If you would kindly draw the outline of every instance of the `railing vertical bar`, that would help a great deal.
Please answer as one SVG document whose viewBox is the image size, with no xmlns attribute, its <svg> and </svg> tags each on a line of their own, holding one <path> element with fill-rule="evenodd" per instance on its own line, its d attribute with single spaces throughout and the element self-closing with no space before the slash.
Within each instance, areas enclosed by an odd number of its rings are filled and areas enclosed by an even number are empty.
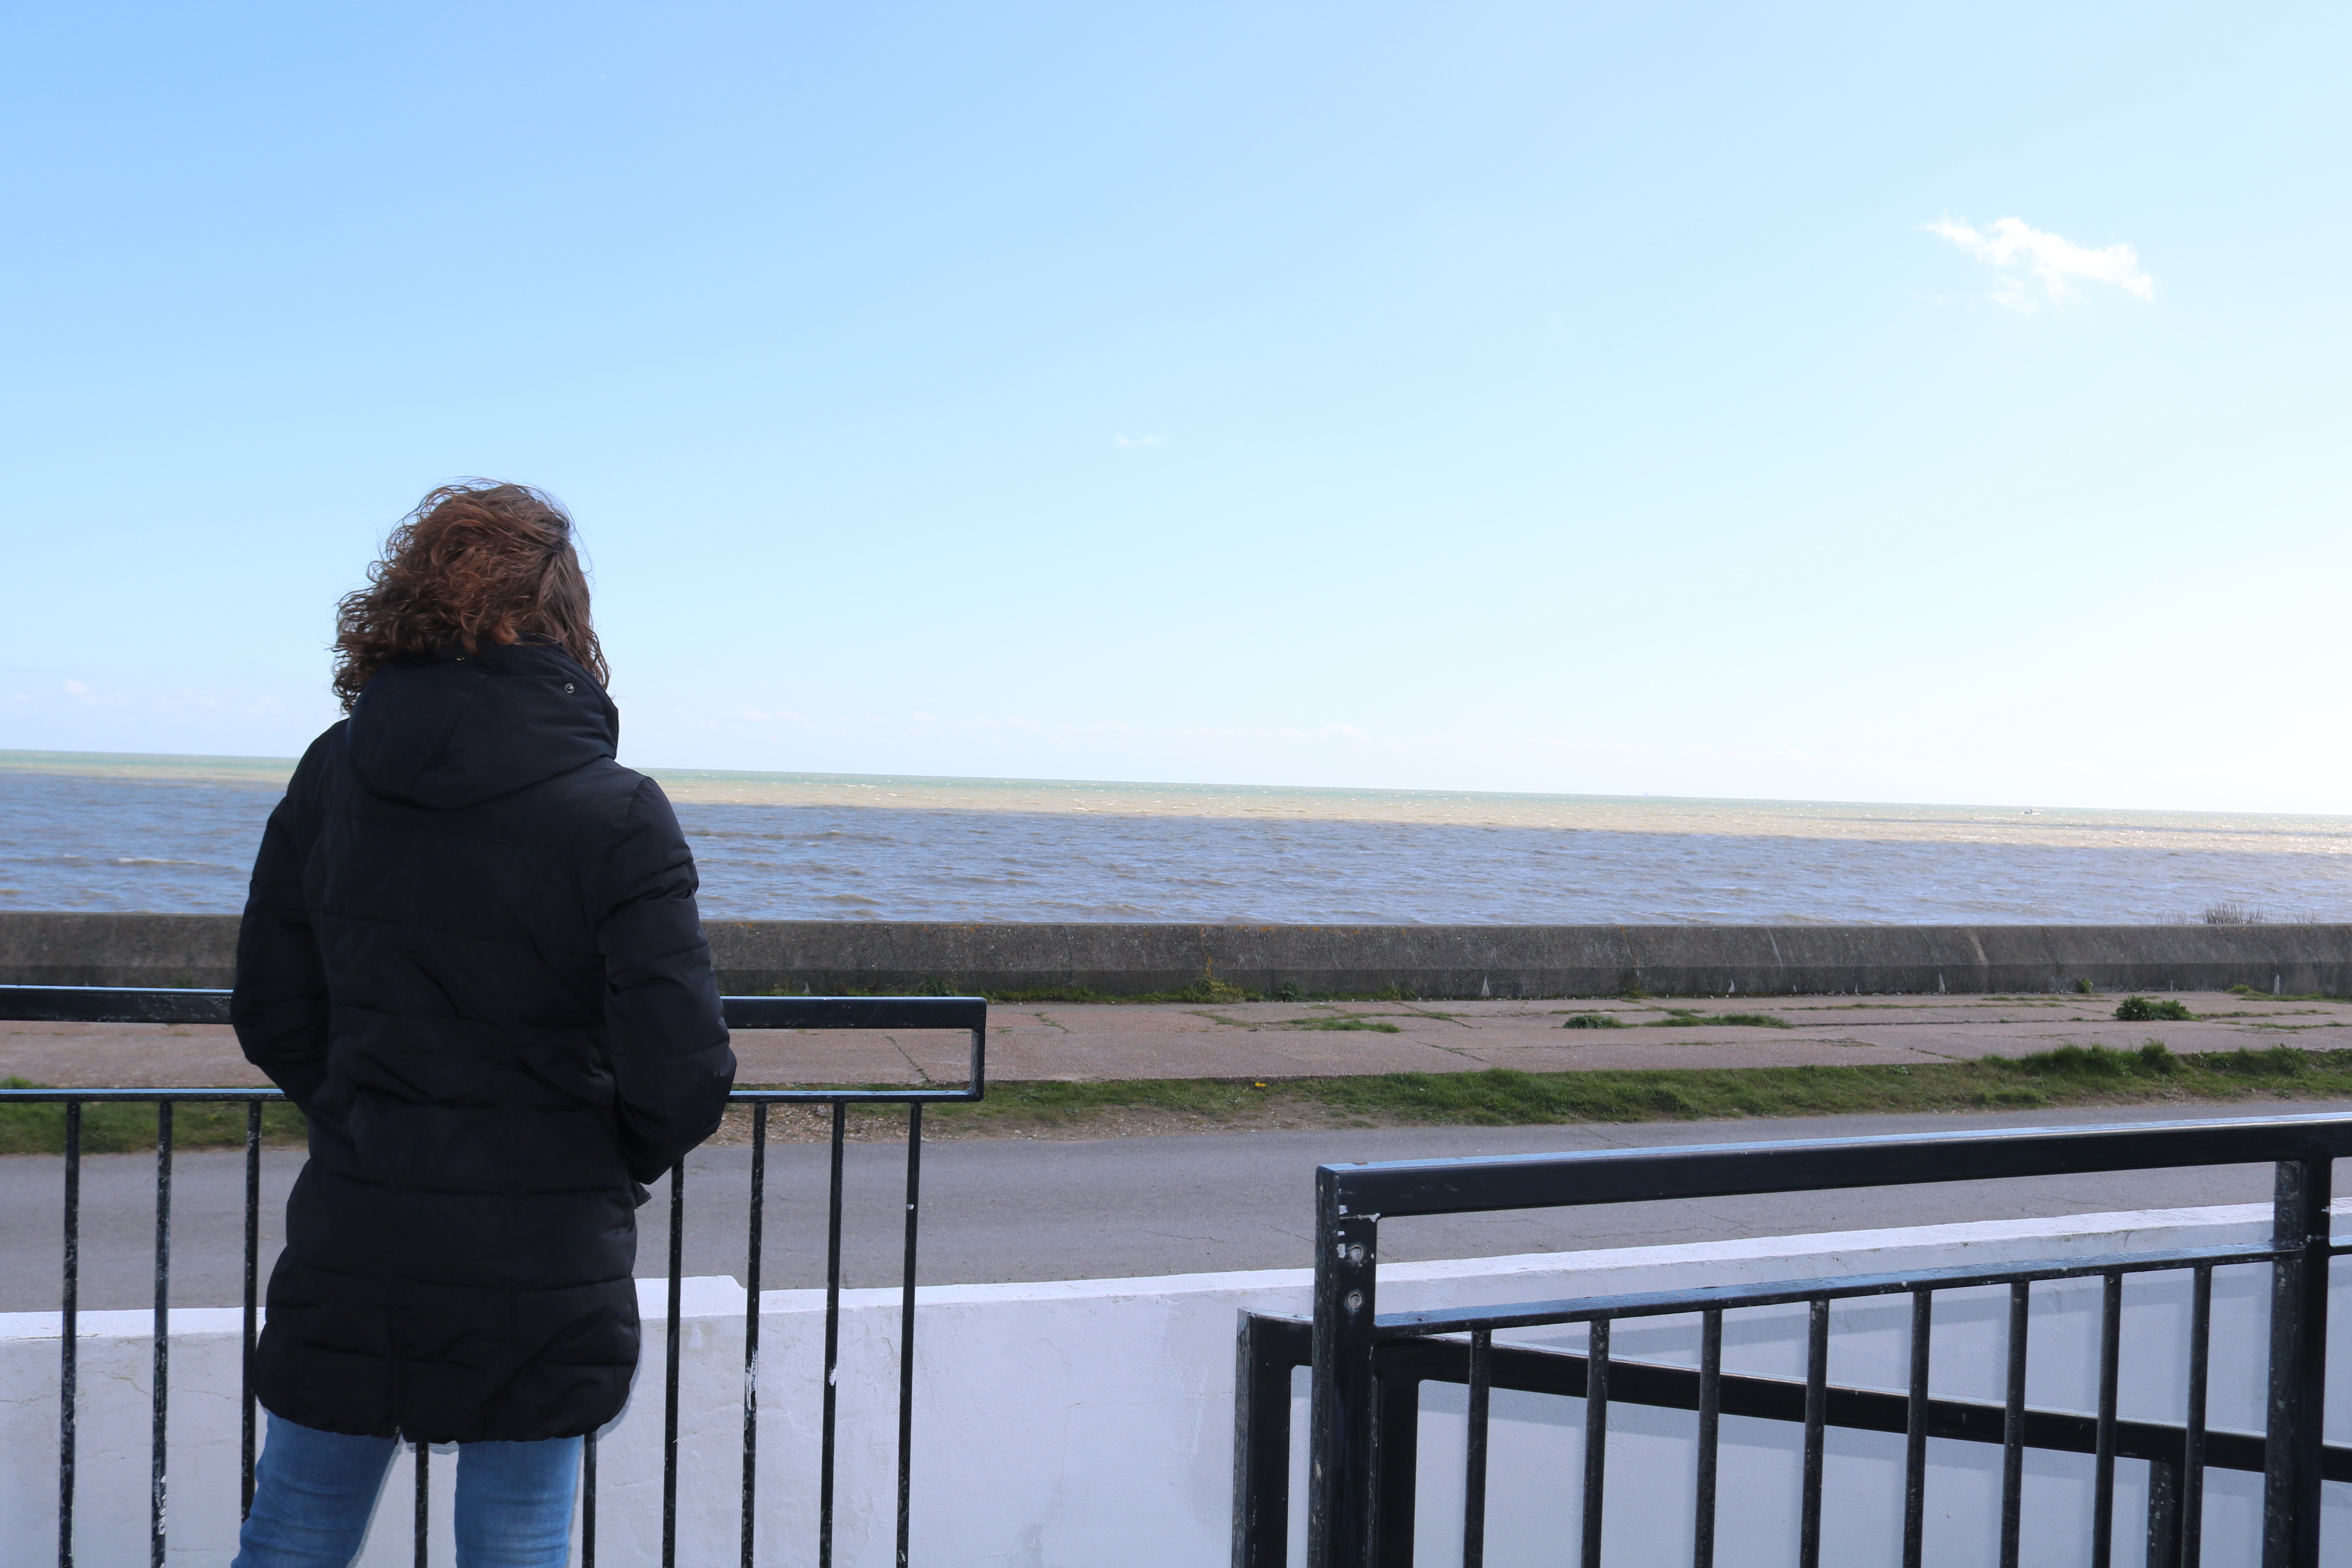
<svg viewBox="0 0 2352 1568">
<path fill-rule="evenodd" d="M 1801 1568 L 1820 1568 L 1821 1538 L 1830 1301 L 1818 1297 L 1810 1303 L 1799 1555 Z"/>
<path fill-rule="evenodd" d="M 2020 1558 L 2024 1413 L 2029 1334 L 2030 1284 L 2021 1281 L 2011 1286 L 2008 1332 L 2000 1517 L 2000 1568 L 2019 1568 Z"/>
<path fill-rule="evenodd" d="M 2193 1269 L 2189 1373 L 2180 1482 L 2179 1531 L 2180 1541 L 2179 1568 L 2200 1568 L 2212 1282 L 2212 1265 L 2201 1263 Z"/>
<path fill-rule="evenodd" d="M 2117 1391 L 2123 1279 L 2118 1271 L 2103 1276 L 2099 1363 L 2094 1471 L 2094 1510 L 2091 1551 L 2092 1568 L 2111 1568 L 2113 1548 Z"/>
<path fill-rule="evenodd" d="M 1470 1339 L 1462 1559 L 1463 1568 L 1483 1568 L 1487 1475 L 1492 1338 L 1491 1330 L 1475 1330 Z"/>
<path fill-rule="evenodd" d="M 2149 1568 L 2169 1568 L 2179 1558 L 2179 1468 L 2172 1458 L 2155 1458 L 2148 1460 L 2144 1562 Z"/>
<path fill-rule="evenodd" d="M 1906 1417 L 1904 1534 L 1902 1550 L 1904 1568 L 1920 1568 L 1923 1550 L 1929 1391 L 1933 1319 L 1933 1291 L 1924 1289 L 1913 1292 L 1910 1334 L 1910 1361 Z"/>
<path fill-rule="evenodd" d="M 79 1220 L 82 1105 L 77 1100 L 65 1105 L 64 1128 L 65 1151 L 60 1355 L 58 1525 L 58 1568 L 73 1568 L 73 1533 L 77 1447 L 79 1250 Z"/>
<path fill-rule="evenodd" d="M 1290 1484 L 1292 1382 L 1296 1363 L 1277 1339 L 1289 1337 L 1257 1313 L 1244 1313 L 1236 1343 L 1235 1466 L 1232 1568 L 1290 1568 L 1287 1538 L 1293 1499 Z"/>
<path fill-rule="evenodd" d="M 411 1441 L 414 1463 L 413 1543 L 413 1568 L 428 1568 L 429 1533 L 429 1445 L 422 1439 Z"/>
<path fill-rule="evenodd" d="M 826 1288 L 821 1404 L 818 1568 L 831 1568 L 833 1554 L 836 1416 L 836 1380 L 838 1364 L 842 1264 L 842 1228 L 846 1103 L 836 1100 L 832 1106 Z"/>
<path fill-rule="evenodd" d="M 1583 1493 L 1581 1502 L 1581 1568 L 1601 1568 L 1603 1534 L 1602 1525 L 1605 1500 L 1605 1471 L 1609 1405 L 1611 1320 L 1603 1316 L 1591 1321 L 1587 1371 Z"/>
<path fill-rule="evenodd" d="M 247 1103 L 245 1184 L 245 1216 L 240 1406 L 241 1414 L 241 1468 L 240 1518 L 249 1516 L 254 1490 L 257 1412 L 253 1384 L 258 1315 L 259 1196 L 262 1104 L 258 1100 Z"/>
<path fill-rule="evenodd" d="M 763 1233 L 765 1142 L 769 1108 L 765 1101 L 752 1106 L 752 1141 L 747 1236 L 746 1299 L 740 1540 L 740 1568 L 754 1568 L 758 1376 Z"/>
<path fill-rule="evenodd" d="M 1693 1557 L 1694 1568 L 1713 1568 L 1716 1531 L 1723 1310 L 1711 1308 L 1702 1314 L 1697 1453 Z"/>
<path fill-rule="evenodd" d="M 597 1543 L 597 1434 L 592 1431 L 583 1439 L 582 1462 L 581 1545 L 580 1568 L 595 1568 Z"/>
<path fill-rule="evenodd" d="M 910 1540 L 912 1436 L 914 1397 L 916 1304 L 922 1123 L 922 1107 L 919 1102 L 908 1104 L 901 1302 L 896 1554 L 897 1568 L 908 1568 Z"/>
<path fill-rule="evenodd" d="M 1420 1407 L 1424 1378 L 1385 1374 L 1374 1377 L 1376 1440 L 1370 1464 L 1373 1500 L 1367 1562 L 1370 1568 L 1412 1568 L 1417 1529 Z"/>
<path fill-rule="evenodd" d="M 678 1428 L 684 1222 L 683 1199 L 685 1167 L 682 1159 L 671 1167 L 665 1348 L 665 1370 L 661 1568 L 676 1568 Z"/>
<path fill-rule="evenodd" d="M 151 1568 L 164 1568 L 167 1547 L 167 1458 L 172 1153 L 173 1131 L 173 1101 L 167 1100 L 157 1100 L 156 1178 L 156 1218 L 153 1278 L 152 1423 L 151 1455 Z"/>
<path fill-rule="evenodd" d="M 2328 1207 L 2332 1179 L 2332 1158 L 2282 1159 L 2275 1166 L 2273 1245 L 2282 1255 L 2272 1266 L 2263 1511 L 2263 1568 L 2318 1568 L 2320 1558 L 2324 1401 L 2330 1250 Z"/>
</svg>

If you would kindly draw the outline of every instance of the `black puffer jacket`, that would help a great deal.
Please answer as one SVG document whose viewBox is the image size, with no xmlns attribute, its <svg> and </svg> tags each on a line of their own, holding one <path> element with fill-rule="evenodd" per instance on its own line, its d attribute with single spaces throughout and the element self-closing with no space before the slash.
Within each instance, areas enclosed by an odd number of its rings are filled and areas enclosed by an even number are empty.
<svg viewBox="0 0 2352 1568">
<path fill-rule="evenodd" d="M 233 1016 L 243 1051 L 308 1112 L 310 1157 L 289 1201 L 286 1247 L 270 1279 L 256 1373 L 260 1403 L 283 1417 L 327 1431 L 436 1441 L 526 1440 L 589 1433 L 618 1414 L 638 1358 L 634 1212 L 648 1182 L 716 1129 L 735 1069 L 694 898 L 697 873 L 672 810 L 656 784 L 614 762 L 618 715 L 596 682 L 557 648 L 526 645 L 385 666 L 368 685 L 352 717 L 312 744 L 267 827 L 242 924 Z"/>
</svg>

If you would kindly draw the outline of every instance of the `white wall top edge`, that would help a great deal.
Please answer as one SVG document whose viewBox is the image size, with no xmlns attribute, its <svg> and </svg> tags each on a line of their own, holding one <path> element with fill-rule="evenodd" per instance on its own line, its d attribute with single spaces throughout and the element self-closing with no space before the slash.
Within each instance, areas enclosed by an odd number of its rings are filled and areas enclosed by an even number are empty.
<svg viewBox="0 0 2352 1568">
<path fill-rule="evenodd" d="M 1744 1278 L 1760 1261 L 1822 1259 L 1822 1273 L 1863 1272 L 1870 1254 L 1959 1248 L 2010 1248 L 2024 1241 L 2064 1242 L 2070 1251 L 2128 1251 L 2145 1248 L 2163 1231 L 2163 1240 L 2179 1246 L 2182 1229 L 2257 1229 L 2269 1223 L 2270 1205 L 2252 1204 L 2129 1211 L 1554 1253 L 1540 1253 L 1389 1265 L 1381 1269 L 1384 1287 L 1486 1279 L 1506 1285 L 1513 1277 L 1730 1265 Z M 932 1306 L 1096 1300 L 1208 1294 L 1250 1294 L 1304 1290 L 1312 1284 L 1311 1269 L 1297 1268 L 1087 1279 L 919 1287 L 918 1304 Z M 682 1317 L 740 1317 L 748 1300 L 741 1282 L 724 1275 L 690 1277 L 680 1281 Z M 151 1309 L 79 1312 L 76 1336 L 149 1338 L 153 1324 Z M 172 1335 L 238 1334 L 243 1327 L 241 1308 L 174 1308 L 169 1315 Z M 58 1338 L 62 1326 L 59 1311 L 0 1313 L 0 1341 Z M 762 1314 L 823 1311 L 825 1293 L 820 1289 L 761 1291 Z M 667 1317 L 667 1280 L 657 1278 L 636 1280 L 640 1316 L 656 1322 Z M 843 1290 L 843 1307 L 866 1310 L 896 1305 L 901 1298 L 897 1286 Z"/>
<path fill-rule="evenodd" d="M 2147 1247 L 2147 1232 L 2267 1226 L 2271 1205 L 2253 1204 L 2161 1209 L 1748 1238 L 1715 1242 L 1529 1254 L 1386 1265 L 1380 1275 L 1382 1287 L 1512 1277 L 1816 1258 L 1837 1260 L 1826 1272 L 1856 1272 L 1856 1255 L 2045 1241 L 2101 1244 L 2092 1250 L 2128 1251 Z M 1311 1268 L 1094 1279 L 918 1288 L 919 1304 L 983 1304 L 1019 1300 L 1070 1300 L 1305 1289 L 1312 1285 Z M 822 1310 L 824 1294 L 820 1289 L 762 1291 L 762 1312 Z M 898 1301 L 896 1287 L 843 1291 L 844 1306 L 873 1307 Z"/>
</svg>

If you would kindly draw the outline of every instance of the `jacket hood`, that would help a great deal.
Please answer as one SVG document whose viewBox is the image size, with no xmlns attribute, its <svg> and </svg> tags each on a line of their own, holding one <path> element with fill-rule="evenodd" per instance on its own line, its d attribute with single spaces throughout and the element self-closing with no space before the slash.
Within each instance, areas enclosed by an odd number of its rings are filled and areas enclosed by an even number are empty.
<svg viewBox="0 0 2352 1568">
<path fill-rule="evenodd" d="M 616 754 L 618 712 L 593 678 L 559 648 L 547 645 L 486 646 L 472 653 L 447 647 L 439 656 L 394 661 L 380 668 L 364 688 L 348 722 L 347 746 L 362 784 L 373 795 L 400 804 L 444 811 L 474 805 Z"/>
</svg>

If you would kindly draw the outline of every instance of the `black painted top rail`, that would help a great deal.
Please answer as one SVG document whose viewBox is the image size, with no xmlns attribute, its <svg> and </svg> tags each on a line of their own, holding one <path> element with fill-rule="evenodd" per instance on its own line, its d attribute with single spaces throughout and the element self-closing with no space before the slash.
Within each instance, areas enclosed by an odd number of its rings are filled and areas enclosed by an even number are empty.
<svg viewBox="0 0 2352 1568">
<path fill-rule="evenodd" d="M 967 1084 L 954 1088 L 736 1089 L 730 1098 L 737 1103 L 837 1102 L 880 1103 L 978 1101 L 984 1093 L 985 998 L 965 996 L 722 996 L 723 1019 L 732 1030 L 961 1030 L 972 1034 Z M 0 985 L 0 1021 L 224 1025 L 229 1022 L 228 990 Z M 160 1091 L 150 1089 L 0 1089 L 0 1097 L 17 1101 L 152 1100 Z M 276 1089 L 220 1088 L 169 1089 L 170 1098 L 182 1100 L 274 1100 L 284 1097 Z"/>
<path fill-rule="evenodd" d="M 1318 1197 L 1340 1215 L 1376 1218 L 2202 1165 L 2244 1164 L 2352 1156 L 2352 1112 L 2311 1115 L 1898 1135 L 1323 1165 L 1318 1169 Z"/>
</svg>

